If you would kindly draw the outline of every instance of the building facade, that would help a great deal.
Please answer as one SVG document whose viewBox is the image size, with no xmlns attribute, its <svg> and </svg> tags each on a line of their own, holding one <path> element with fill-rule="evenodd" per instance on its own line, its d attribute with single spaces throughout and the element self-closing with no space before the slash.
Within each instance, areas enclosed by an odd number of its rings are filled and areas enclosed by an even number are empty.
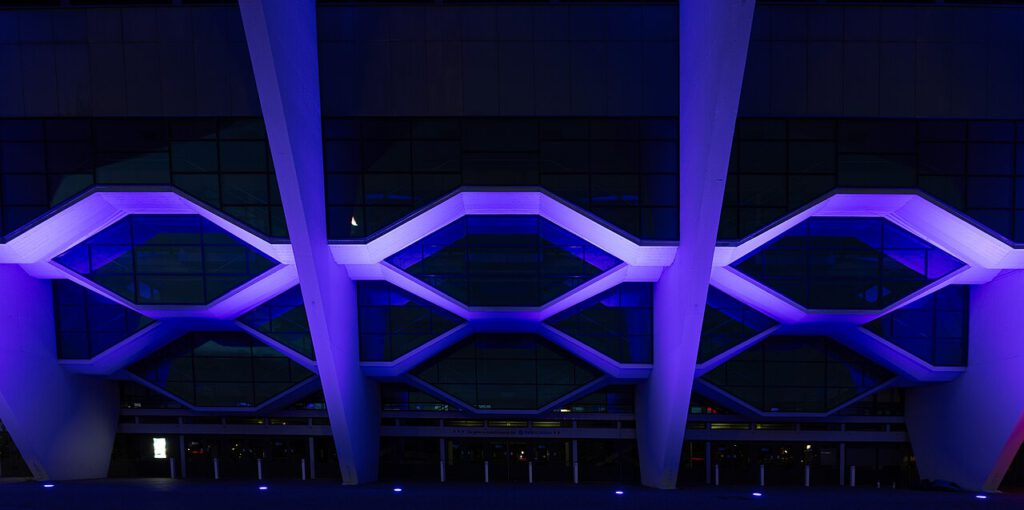
<svg viewBox="0 0 1024 510">
<path fill-rule="evenodd" d="M 130 3 L 55 0 L 26 6 L 0 0 L 0 400 L 0 475 L 46 479 L 163 476 L 191 479 L 326 478 L 354 484 L 380 480 L 639 483 L 665 489 L 695 484 L 862 485 L 905 487 L 936 479 L 983 491 L 1024 486 L 1024 326 L 1016 324 L 1024 301 L 1024 145 L 1024 7 L 1005 2 L 865 2 L 699 1 L 575 2 L 175 0 Z"/>
</svg>

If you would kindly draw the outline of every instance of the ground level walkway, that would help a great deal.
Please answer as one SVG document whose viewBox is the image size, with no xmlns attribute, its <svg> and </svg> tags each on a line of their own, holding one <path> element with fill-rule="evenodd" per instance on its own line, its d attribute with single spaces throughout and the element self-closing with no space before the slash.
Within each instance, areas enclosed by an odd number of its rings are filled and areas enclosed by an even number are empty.
<svg viewBox="0 0 1024 510">
<path fill-rule="evenodd" d="M 660 491 L 631 486 L 586 485 L 436 484 L 376 484 L 354 487 L 324 482 L 197 482 L 162 479 L 140 480 L 105 480 L 49 484 L 6 479 L 0 486 L 0 509 L 151 510 L 311 509 L 430 510 L 520 510 L 563 509 L 569 510 L 630 509 L 658 510 L 687 508 L 754 509 L 904 510 L 909 509 L 1024 509 L 1024 494 L 988 494 L 984 500 L 973 493 L 950 493 L 868 488 L 766 488 L 756 497 L 753 487 L 690 488 L 673 491 Z"/>
</svg>

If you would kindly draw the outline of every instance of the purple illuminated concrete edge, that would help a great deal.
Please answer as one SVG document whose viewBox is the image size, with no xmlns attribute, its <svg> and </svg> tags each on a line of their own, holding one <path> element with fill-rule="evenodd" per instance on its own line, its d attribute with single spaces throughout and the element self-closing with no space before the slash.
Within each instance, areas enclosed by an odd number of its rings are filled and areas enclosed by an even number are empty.
<svg viewBox="0 0 1024 510">
<path fill-rule="evenodd" d="M 631 266 L 645 266 L 664 267 L 671 263 L 676 250 L 676 246 L 658 245 L 642 245 L 608 227 L 585 212 L 579 210 L 541 191 L 505 191 L 494 190 L 460 191 L 425 210 L 414 215 L 365 244 L 333 244 L 331 248 L 338 263 L 350 265 L 378 263 L 428 235 L 467 215 L 536 215 L 544 218 Z"/>
</svg>

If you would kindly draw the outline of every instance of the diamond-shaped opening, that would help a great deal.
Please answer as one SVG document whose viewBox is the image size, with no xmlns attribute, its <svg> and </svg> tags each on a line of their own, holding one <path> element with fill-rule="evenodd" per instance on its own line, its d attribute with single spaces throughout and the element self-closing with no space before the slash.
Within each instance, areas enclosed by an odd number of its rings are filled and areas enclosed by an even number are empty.
<svg viewBox="0 0 1024 510">
<path fill-rule="evenodd" d="M 392 361 L 465 322 L 462 318 L 444 310 L 386 282 L 378 281 L 360 281 L 358 285 L 360 351 L 361 361 Z"/>
<path fill-rule="evenodd" d="M 577 359 L 567 352 L 549 343 L 539 335 L 482 333 L 473 335 L 412 371 L 414 376 L 469 405 L 483 410 L 537 410 L 597 379 L 601 374 L 597 369 Z"/>
<path fill-rule="evenodd" d="M 968 286 L 956 286 L 950 285 L 902 307 L 865 325 L 866 329 L 889 341 L 917 357 L 935 366 L 966 366 L 967 358 L 968 331 L 969 291 Z"/>
<path fill-rule="evenodd" d="M 256 407 L 313 376 L 312 372 L 246 333 L 218 331 L 189 333 L 129 368 L 130 372 L 197 407 Z"/>
<path fill-rule="evenodd" d="M 74 283 L 66 280 L 54 280 L 53 285 L 58 359 L 90 359 L 128 338 L 155 321 Z"/>
<path fill-rule="evenodd" d="M 852 310 L 881 309 L 962 267 L 964 263 L 903 229 L 882 218 L 811 217 L 735 263 L 733 267 L 808 309 L 841 309 Z"/>
<path fill-rule="evenodd" d="M 627 363 L 652 363 L 653 322 L 652 293 L 653 285 L 649 283 L 623 283 L 614 288 L 554 316 L 546 321 L 551 326 L 620 362 Z"/>
<path fill-rule="evenodd" d="M 315 358 L 308 321 L 301 291 L 299 286 L 296 286 L 255 308 L 238 319 L 242 323 L 264 334 L 300 354 L 312 360 Z"/>
<path fill-rule="evenodd" d="M 136 304 L 162 304 L 195 305 L 207 304 L 277 265 L 274 261 L 199 215 L 133 215 L 123 219 L 57 257 L 56 262 L 118 295 Z"/>
<path fill-rule="evenodd" d="M 758 343 L 703 376 L 703 380 L 757 409 L 767 412 L 823 413 L 835 408 L 875 388 L 892 377 L 890 373 L 830 338 L 814 336 L 772 336 Z"/>
<path fill-rule="evenodd" d="M 503 216 L 478 215 L 465 216 L 386 259 L 389 263 L 453 298 L 469 306 L 539 306 L 560 296 L 621 263 L 618 259 L 541 217 L 522 215 Z"/>
<path fill-rule="evenodd" d="M 774 326 L 776 322 L 714 287 L 709 287 L 702 328 L 697 362 L 703 363 Z"/>
<path fill-rule="evenodd" d="M 460 409 L 425 392 L 406 384 L 381 384 L 381 402 L 383 411 L 416 411 L 437 412 L 456 411 Z"/>
</svg>

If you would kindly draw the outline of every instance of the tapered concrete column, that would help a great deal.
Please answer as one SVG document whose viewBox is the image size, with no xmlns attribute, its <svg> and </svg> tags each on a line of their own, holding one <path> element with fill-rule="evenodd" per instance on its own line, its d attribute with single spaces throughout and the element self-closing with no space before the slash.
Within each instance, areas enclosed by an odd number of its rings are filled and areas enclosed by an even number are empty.
<svg viewBox="0 0 1024 510">
<path fill-rule="evenodd" d="M 680 247 L 674 261 L 654 287 L 654 365 L 650 378 L 637 389 L 637 436 L 643 485 L 659 488 L 675 488 L 677 480 L 709 279 L 721 210 L 755 0 L 682 0 L 679 7 L 680 27 Z"/>
<path fill-rule="evenodd" d="M 31 278 L 17 265 L 0 265 L 0 332 L 0 417 L 35 478 L 41 480 L 58 480 L 102 478 L 107 476 L 118 418 L 118 396 L 116 382 L 66 372 L 57 362 L 51 281 Z"/>
<path fill-rule="evenodd" d="M 265 123 L 313 341 L 314 349 L 344 483 L 353 484 L 373 481 L 377 479 L 379 439 L 379 393 L 376 384 L 364 377 L 360 368 L 355 285 L 344 268 L 334 262 L 327 243 L 315 5 L 314 0 L 240 0 L 242 16 Z"/>
<path fill-rule="evenodd" d="M 952 481 L 965 488 L 977 490 L 996 490 L 1024 440 L 1024 313 L 1024 271 L 1015 271 L 971 290 L 968 367 L 962 376 L 948 383 L 923 386 L 907 391 L 906 416 L 907 426 L 920 475 L 922 479 Z"/>
</svg>

